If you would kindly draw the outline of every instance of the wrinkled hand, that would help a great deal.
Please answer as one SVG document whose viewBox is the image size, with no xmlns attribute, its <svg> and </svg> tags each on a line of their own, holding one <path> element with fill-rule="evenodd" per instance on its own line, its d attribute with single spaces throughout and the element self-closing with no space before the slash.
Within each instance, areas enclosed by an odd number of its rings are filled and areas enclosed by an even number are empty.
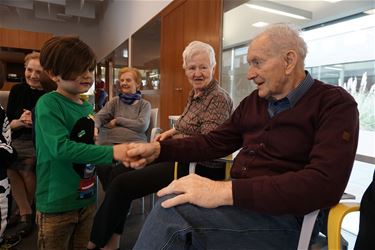
<svg viewBox="0 0 375 250">
<path fill-rule="evenodd" d="M 160 190 L 157 194 L 159 197 L 170 194 L 177 194 L 176 196 L 165 201 L 160 204 L 165 208 L 169 208 L 181 204 L 188 203 L 207 208 L 215 208 L 219 206 L 228 205 L 233 205 L 232 188 L 232 181 L 214 181 L 204 177 L 194 174 L 190 174 L 172 182 L 166 187 Z"/>
<path fill-rule="evenodd" d="M 124 162 L 128 161 L 127 152 L 130 149 L 129 144 L 118 144 L 113 146 L 113 159 L 119 161 Z"/>
<path fill-rule="evenodd" d="M 162 141 L 172 137 L 177 131 L 173 128 L 174 129 L 171 129 L 162 133 L 157 135 L 154 140 L 155 141 Z"/>
<path fill-rule="evenodd" d="M 159 156 L 160 152 L 160 146 L 159 142 L 153 142 L 151 143 L 131 143 L 127 146 L 129 146 L 129 150 L 127 152 L 127 159 L 124 163 L 125 166 L 129 166 L 136 169 L 141 168 L 142 168 L 146 165 L 154 160 Z"/>
<path fill-rule="evenodd" d="M 24 125 L 24 127 L 30 127 L 28 128 L 32 127 L 32 115 L 31 111 L 27 110 L 28 109 L 23 109 L 23 111 L 24 111 L 19 119 Z"/>
<path fill-rule="evenodd" d="M 116 118 L 113 119 L 104 126 L 108 128 L 111 129 L 116 127 Z"/>
</svg>

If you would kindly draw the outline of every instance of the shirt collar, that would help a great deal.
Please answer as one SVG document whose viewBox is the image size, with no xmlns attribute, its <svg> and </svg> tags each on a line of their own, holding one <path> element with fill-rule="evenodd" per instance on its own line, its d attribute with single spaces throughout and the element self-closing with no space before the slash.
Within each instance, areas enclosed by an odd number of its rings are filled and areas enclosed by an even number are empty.
<svg viewBox="0 0 375 250">
<path fill-rule="evenodd" d="M 300 99 L 310 88 L 313 85 L 314 81 L 308 71 L 306 71 L 305 70 L 306 76 L 298 86 L 293 90 L 285 97 L 279 100 L 273 101 L 269 101 L 268 104 L 268 112 L 271 117 L 283 111 L 290 109 L 295 106 L 295 105 Z"/>
<path fill-rule="evenodd" d="M 286 96 L 287 99 L 289 100 L 291 107 L 294 107 L 295 105 L 300 99 L 310 88 L 313 85 L 314 81 L 312 77 L 309 73 L 308 71 L 305 71 L 306 76 L 299 85 Z"/>
</svg>

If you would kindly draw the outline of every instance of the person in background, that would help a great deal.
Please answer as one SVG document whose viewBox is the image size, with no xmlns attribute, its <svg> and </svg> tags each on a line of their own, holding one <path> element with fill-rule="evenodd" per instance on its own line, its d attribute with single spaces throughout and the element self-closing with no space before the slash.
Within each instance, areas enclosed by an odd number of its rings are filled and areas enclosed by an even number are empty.
<svg viewBox="0 0 375 250">
<path fill-rule="evenodd" d="M 257 85 L 257 89 L 243 100 L 230 118 L 225 123 L 206 135 L 142 144 L 130 144 L 131 149 L 127 151 L 127 165 L 140 168 L 154 160 L 163 161 L 199 161 L 223 157 L 239 149 L 231 170 L 231 181 L 216 181 L 193 174 L 181 178 L 172 182 L 156 194 L 161 197 L 147 218 L 134 249 L 297 249 L 303 216 L 317 209 L 328 208 L 339 202 L 349 179 L 357 148 L 359 125 L 357 105 L 352 96 L 340 87 L 327 84 L 313 79 L 308 71 L 304 71 L 304 62 L 307 52 L 307 46 L 296 27 L 286 24 L 275 24 L 269 26 L 251 41 L 248 50 L 247 59 L 249 66 L 247 77 Z M 315 230 L 312 239 L 316 236 L 319 230 Z"/>
<path fill-rule="evenodd" d="M 11 145 L 11 133 L 10 124 L 5 111 L 0 104 L 0 125 L 1 129 L 0 138 L 0 248 L 7 246 L 8 247 L 12 247 L 19 243 L 21 239 L 20 237 L 4 237 L 4 232 L 6 228 L 8 219 L 9 205 L 9 199 L 11 188 L 7 175 L 7 167 L 15 160 L 17 155 L 15 150 Z M 3 87 L 5 79 L 5 72 L 3 63 L 0 60 L 0 89 Z"/>
<path fill-rule="evenodd" d="M 233 104 L 229 95 L 224 89 L 220 87 L 218 81 L 214 79 L 214 75 L 216 63 L 214 50 L 211 45 L 198 41 L 192 41 L 185 49 L 182 55 L 183 63 L 183 67 L 188 80 L 192 86 L 184 111 L 173 129 L 167 131 L 156 137 L 156 140 L 163 141 L 175 137 L 185 137 L 206 134 L 217 127 L 228 119 L 233 109 Z M 88 248 L 103 247 L 106 249 L 118 249 L 120 237 L 123 231 L 124 225 L 132 200 L 139 198 L 154 192 L 167 185 L 174 179 L 174 163 L 170 162 L 163 162 L 150 165 L 140 170 L 127 172 L 116 177 L 111 184 L 106 192 L 106 196 L 95 217 Z M 196 169 L 197 173 L 210 178 L 217 179 L 221 179 L 225 177 L 224 164 L 210 161 L 197 163 Z M 188 169 L 189 163 L 179 163 L 178 171 L 180 176 L 188 174 Z"/>
<path fill-rule="evenodd" d="M 375 170 L 374 172 L 372 181 L 365 191 L 361 199 L 360 208 L 360 212 L 359 229 L 357 237 L 354 248 L 354 250 L 358 250 L 375 249 L 375 240 L 373 235 L 375 228 Z"/>
<path fill-rule="evenodd" d="M 118 76 L 120 80 L 119 87 L 120 94 L 108 102 L 106 104 L 95 116 L 95 126 L 97 131 L 96 134 L 99 134 L 98 144 L 103 145 L 112 145 L 121 143 L 138 142 L 147 142 L 146 130 L 149 128 L 151 112 L 151 103 L 143 99 L 139 90 L 141 82 L 141 73 L 135 68 L 124 67 L 119 70 Z M 115 165 L 104 166 L 98 165 L 96 169 L 104 190 L 106 190 L 109 184 L 114 177 L 127 170 L 123 166 Z"/>
<path fill-rule="evenodd" d="M 76 37 L 57 36 L 46 41 L 41 49 L 40 62 L 46 73 L 57 85 L 56 91 L 49 92 L 40 98 L 35 109 L 35 137 L 37 161 L 36 172 L 37 176 L 36 201 L 36 220 L 38 227 L 38 249 L 86 249 L 95 208 L 96 192 L 96 185 L 95 164 L 108 164 L 115 160 L 122 161 L 125 157 L 126 144 L 111 146 L 100 146 L 94 144 L 94 133 L 93 106 L 85 100 L 81 100 L 80 95 L 89 90 L 93 83 L 93 71 L 96 65 L 96 58 L 91 48 Z"/>
<path fill-rule="evenodd" d="M 51 79 L 50 78 L 45 71 L 43 71 L 40 76 L 40 81 L 41 85 L 43 88 L 45 92 L 49 92 L 54 91 L 57 89 L 57 84 Z"/>
<path fill-rule="evenodd" d="M 35 190 L 35 163 L 36 165 L 35 151 L 32 140 L 32 111 L 38 100 L 45 92 L 40 83 L 40 76 L 43 70 L 39 62 L 40 52 L 33 52 L 25 56 L 25 78 L 26 82 L 13 86 L 10 92 L 7 107 L 7 115 L 9 119 L 12 132 L 13 144 L 18 153 L 18 159 L 8 169 L 8 174 L 12 187 L 12 196 L 19 209 L 19 214 L 20 218 L 17 227 L 14 231 L 18 233 L 23 237 L 29 235 L 34 224 L 33 213 Z"/>
<path fill-rule="evenodd" d="M 105 104 L 108 100 L 108 94 L 105 89 L 105 82 L 101 80 L 99 81 L 97 81 L 95 85 L 95 111 L 97 112 L 103 108 Z"/>
</svg>

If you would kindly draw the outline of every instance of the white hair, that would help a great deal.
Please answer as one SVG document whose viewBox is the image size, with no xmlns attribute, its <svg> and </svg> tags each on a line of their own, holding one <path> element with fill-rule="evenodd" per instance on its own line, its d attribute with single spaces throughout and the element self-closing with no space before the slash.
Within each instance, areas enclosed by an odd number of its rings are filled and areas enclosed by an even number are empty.
<svg viewBox="0 0 375 250">
<path fill-rule="evenodd" d="M 282 51 L 292 49 L 296 51 L 302 59 L 301 61 L 304 62 L 307 54 L 307 46 L 305 41 L 300 35 L 301 31 L 296 25 L 285 23 L 277 23 L 279 24 L 274 24 L 267 27 L 264 31 L 257 35 L 254 39 L 255 39 L 261 36 L 267 36 L 272 44 L 273 51 L 279 53 Z"/>
<path fill-rule="evenodd" d="M 216 65 L 215 52 L 212 46 L 206 43 L 199 41 L 193 41 L 189 43 L 189 44 L 184 50 L 182 55 L 183 59 L 183 68 L 185 69 L 187 65 L 187 61 L 188 61 L 195 55 L 204 52 L 208 54 L 210 62 L 210 66 L 213 68 Z"/>
</svg>

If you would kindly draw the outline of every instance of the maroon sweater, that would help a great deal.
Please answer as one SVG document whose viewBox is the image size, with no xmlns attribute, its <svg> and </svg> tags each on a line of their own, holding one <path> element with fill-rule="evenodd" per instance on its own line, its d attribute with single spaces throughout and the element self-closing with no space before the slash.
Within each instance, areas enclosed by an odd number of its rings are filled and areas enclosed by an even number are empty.
<svg viewBox="0 0 375 250">
<path fill-rule="evenodd" d="M 223 157 L 242 147 L 234 162 L 231 172 L 234 206 L 276 215 L 285 214 L 303 215 L 319 208 L 328 208 L 338 202 L 348 182 L 355 156 L 357 146 L 359 125 L 357 105 L 354 99 L 342 88 L 326 84 L 315 80 L 314 84 L 296 104 L 292 109 L 284 111 L 271 118 L 267 111 L 267 101 L 259 96 L 256 90 L 242 101 L 229 120 L 215 130 L 207 134 L 189 138 L 161 141 L 161 152 L 158 160 L 201 161 Z"/>
</svg>

